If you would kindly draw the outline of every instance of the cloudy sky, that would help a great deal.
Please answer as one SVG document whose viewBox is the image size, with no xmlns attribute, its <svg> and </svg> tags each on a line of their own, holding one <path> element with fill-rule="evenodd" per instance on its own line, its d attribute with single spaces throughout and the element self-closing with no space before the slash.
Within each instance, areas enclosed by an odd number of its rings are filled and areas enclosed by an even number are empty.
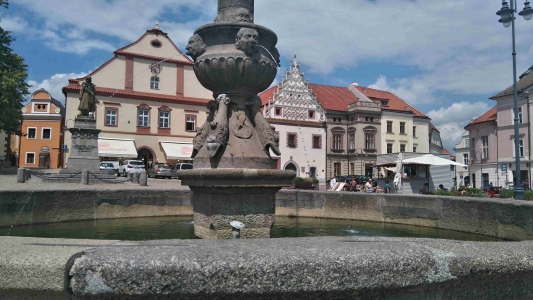
<svg viewBox="0 0 533 300">
<path fill-rule="evenodd" d="M 512 84 L 511 29 L 502 27 L 495 13 L 502 7 L 500 0 L 449 0 L 441 1 L 413 0 L 255 0 L 255 22 L 274 30 L 279 38 L 278 47 L 282 56 L 282 66 L 287 67 L 293 55 L 297 55 L 305 75 L 312 83 L 342 86 L 357 82 L 361 85 L 391 91 L 428 115 L 441 133 L 445 147 L 451 151 L 460 138 L 466 124 L 495 105 L 489 97 Z M 9 10 L 0 9 L 1 27 L 12 31 L 17 40 L 13 45 L 14 50 L 25 59 L 29 66 L 29 80 L 34 89 L 45 87 L 59 100 L 64 100 L 60 89 L 67 84 L 67 79 L 85 75 L 111 58 L 113 51 L 134 41 L 159 20 L 160 26 L 183 52 L 186 42 L 196 28 L 203 24 L 212 22 L 216 14 L 216 0 L 160 0 L 156 1 L 134 0 L 11 0 Z M 528 22 L 519 17 L 516 28 L 518 76 L 533 64 L 533 20 Z M 524 7 L 519 0 L 519 11 Z"/>
</svg>

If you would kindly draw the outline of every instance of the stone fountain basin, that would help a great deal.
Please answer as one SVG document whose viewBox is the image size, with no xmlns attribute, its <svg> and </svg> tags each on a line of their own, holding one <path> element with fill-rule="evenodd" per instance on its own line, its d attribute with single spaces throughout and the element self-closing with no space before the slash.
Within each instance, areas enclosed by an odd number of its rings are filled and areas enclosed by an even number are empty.
<svg viewBox="0 0 533 300">
<path fill-rule="evenodd" d="M 418 195 L 396 195 L 282 190 L 276 194 L 276 214 L 328 218 L 344 218 L 429 226 L 489 235 L 523 242 L 475 242 L 406 238 L 374 238 L 336 237 L 288 239 L 165 241 L 135 242 L 95 241 L 7 237 L 0 237 L 0 299 L 132 299 L 202 299 L 218 297 L 222 299 L 376 299 L 531 299 L 533 295 L 533 224 L 533 203 L 513 200 L 445 197 Z M 0 193 L 0 225 L 24 224 L 91 219 L 192 214 L 189 190 L 72 190 L 58 191 L 4 191 Z"/>
</svg>

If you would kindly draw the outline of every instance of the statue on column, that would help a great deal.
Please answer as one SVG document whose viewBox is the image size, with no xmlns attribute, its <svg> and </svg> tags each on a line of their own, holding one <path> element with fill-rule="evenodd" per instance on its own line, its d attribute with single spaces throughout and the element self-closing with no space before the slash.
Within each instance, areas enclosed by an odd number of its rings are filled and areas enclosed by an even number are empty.
<svg viewBox="0 0 533 300">
<path fill-rule="evenodd" d="M 96 90 L 95 86 L 92 82 L 92 79 L 89 75 L 81 85 L 80 94 L 79 98 L 80 102 L 78 109 L 81 112 L 77 115 L 80 117 L 89 117 L 89 113 L 94 113 L 96 109 L 95 103 L 96 101 Z"/>
</svg>

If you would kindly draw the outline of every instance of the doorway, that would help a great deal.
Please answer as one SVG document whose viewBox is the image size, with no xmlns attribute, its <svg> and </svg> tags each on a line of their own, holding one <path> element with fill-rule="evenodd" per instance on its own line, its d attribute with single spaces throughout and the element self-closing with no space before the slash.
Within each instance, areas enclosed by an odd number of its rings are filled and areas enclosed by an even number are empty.
<svg viewBox="0 0 533 300">
<path fill-rule="evenodd" d="M 48 169 L 50 168 L 50 153 L 40 153 L 39 156 L 39 168 Z"/>
<path fill-rule="evenodd" d="M 142 161 L 143 161 L 145 169 L 146 170 L 147 170 L 153 166 L 154 156 L 153 152 L 150 150 L 146 148 L 142 148 L 138 150 L 138 159 Z"/>
</svg>

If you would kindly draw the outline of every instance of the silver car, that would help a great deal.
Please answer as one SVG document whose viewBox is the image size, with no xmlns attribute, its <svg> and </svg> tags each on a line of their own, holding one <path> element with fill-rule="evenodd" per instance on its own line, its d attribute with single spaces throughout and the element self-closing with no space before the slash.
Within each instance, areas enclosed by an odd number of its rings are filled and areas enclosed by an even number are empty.
<svg viewBox="0 0 533 300">
<path fill-rule="evenodd" d="M 148 177 L 156 178 L 160 177 L 161 178 L 166 178 L 171 179 L 172 175 L 171 174 L 171 170 L 169 166 L 162 164 L 157 164 L 150 168 L 147 173 Z"/>
</svg>

